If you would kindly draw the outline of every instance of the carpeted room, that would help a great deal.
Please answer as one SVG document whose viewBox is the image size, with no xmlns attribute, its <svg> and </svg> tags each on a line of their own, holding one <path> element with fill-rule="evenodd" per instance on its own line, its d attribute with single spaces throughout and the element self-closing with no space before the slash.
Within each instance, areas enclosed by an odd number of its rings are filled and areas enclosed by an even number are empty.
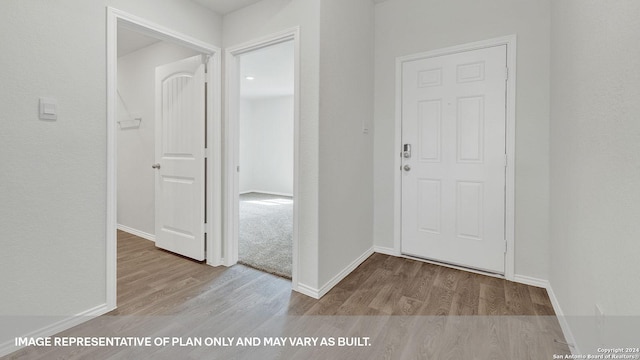
<svg viewBox="0 0 640 360">
<path fill-rule="evenodd" d="M 239 177 L 239 210 L 238 262 L 263 271 L 290 279 L 292 274 L 293 197 L 294 141 L 294 49 L 292 40 L 249 52 L 240 56 L 239 159 L 240 168 Z"/>
<path fill-rule="evenodd" d="M 290 197 L 252 192 L 240 195 L 239 213 L 240 217 L 239 228 L 239 262 L 245 265 L 286 278 L 290 279 L 292 272 L 292 243 L 293 221 L 293 199 Z"/>
</svg>

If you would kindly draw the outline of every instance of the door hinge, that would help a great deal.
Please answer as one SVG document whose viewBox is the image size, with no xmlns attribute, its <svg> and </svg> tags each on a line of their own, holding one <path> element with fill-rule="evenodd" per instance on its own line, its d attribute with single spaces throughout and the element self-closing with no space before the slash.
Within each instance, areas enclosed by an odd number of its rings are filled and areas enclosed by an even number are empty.
<svg viewBox="0 0 640 360">
<path fill-rule="evenodd" d="M 504 154 L 504 166 L 505 168 L 508 167 L 508 155 L 506 154 Z"/>
<path fill-rule="evenodd" d="M 509 68 L 507 67 L 505 67 L 505 80 L 508 80 L 509 78 Z"/>
<path fill-rule="evenodd" d="M 504 251 L 505 255 L 507 253 L 508 245 L 507 241 L 505 241 L 504 246 Z"/>
</svg>

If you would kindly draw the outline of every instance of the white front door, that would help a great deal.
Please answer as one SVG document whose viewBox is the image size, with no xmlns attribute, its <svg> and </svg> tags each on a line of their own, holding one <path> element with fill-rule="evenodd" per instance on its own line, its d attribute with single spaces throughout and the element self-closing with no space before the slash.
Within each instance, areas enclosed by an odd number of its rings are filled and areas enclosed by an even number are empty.
<svg viewBox="0 0 640 360">
<path fill-rule="evenodd" d="M 205 67 L 202 56 L 196 56 L 156 68 L 156 93 L 155 152 L 156 164 L 153 165 L 156 170 L 155 205 L 156 219 L 155 224 L 156 246 L 200 261 L 205 259 L 205 113 Z"/>
<path fill-rule="evenodd" d="M 402 143 L 407 146 L 402 163 L 402 253 L 409 255 L 501 274 L 505 272 L 505 158 L 506 104 L 506 45 L 405 62 L 402 68 Z"/>
</svg>

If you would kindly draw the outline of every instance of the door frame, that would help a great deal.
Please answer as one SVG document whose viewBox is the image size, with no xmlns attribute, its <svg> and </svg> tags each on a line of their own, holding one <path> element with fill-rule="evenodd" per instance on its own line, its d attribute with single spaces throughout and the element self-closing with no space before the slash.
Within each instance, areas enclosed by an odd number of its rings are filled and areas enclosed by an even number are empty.
<svg viewBox="0 0 640 360">
<path fill-rule="evenodd" d="M 515 276 L 515 161 L 516 91 L 516 39 L 516 34 L 429 51 L 396 58 L 395 142 L 394 155 L 395 162 L 394 191 L 394 253 L 401 257 L 402 221 L 401 211 L 402 207 L 402 175 L 401 166 L 402 160 L 401 156 L 402 138 L 402 72 L 403 64 L 407 62 L 431 58 L 502 45 L 506 45 L 507 51 L 507 64 L 508 70 L 506 84 L 506 147 L 507 163 L 505 177 L 505 233 L 507 249 L 505 255 L 505 273 L 504 277 L 508 280 L 513 280 Z M 481 271 L 471 270 L 475 272 L 485 273 Z"/>
<path fill-rule="evenodd" d="M 224 254 L 224 266 L 232 266 L 238 262 L 239 214 L 238 210 L 239 198 L 239 90 L 240 76 L 239 57 L 249 52 L 288 41 L 294 41 L 294 128 L 293 215 L 292 253 L 292 289 L 298 291 L 299 229 L 298 225 L 299 215 L 299 144 L 300 110 L 300 33 L 298 26 L 227 48 L 225 52 L 225 93 L 226 93 L 224 126 L 225 130 L 224 188 L 223 192 L 224 196 L 223 214 L 224 218 L 223 242 Z"/>
<path fill-rule="evenodd" d="M 166 40 L 194 50 L 208 56 L 206 80 L 208 85 L 206 103 L 207 141 L 208 147 L 205 152 L 207 160 L 207 224 L 205 228 L 207 233 L 206 248 L 207 264 L 213 266 L 221 265 L 221 230 L 222 225 L 221 206 L 221 177 L 216 180 L 214 176 L 221 173 L 222 163 L 221 110 L 221 81 L 220 48 L 139 17 L 112 7 L 107 7 L 106 52 L 107 80 L 106 98 L 107 110 L 107 174 L 106 223 L 106 301 L 109 312 L 117 307 L 117 146 L 117 41 L 118 24 L 123 25 L 131 29 L 162 40 Z"/>
</svg>

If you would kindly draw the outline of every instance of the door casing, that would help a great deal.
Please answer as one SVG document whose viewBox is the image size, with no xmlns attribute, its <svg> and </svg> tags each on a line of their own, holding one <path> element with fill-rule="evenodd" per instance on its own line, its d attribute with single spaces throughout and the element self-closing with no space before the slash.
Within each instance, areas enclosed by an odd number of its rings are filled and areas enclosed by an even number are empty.
<svg viewBox="0 0 640 360">
<path fill-rule="evenodd" d="M 240 76 L 239 57 L 249 52 L 288 41 L 294 41 L 294 145 L 293 200 L 292 269 L 292 287 L 293 291 L 299 291 L 298 282 L 299 232 L 298 228 L 299 214 L 299 145 L 300 111 L 300 33 L 299 26 L 289 29 L 234 46 L 225 49 L 225 91 L 226 95 L 224 128 L 225 132 L 224 177 L 224 232 L 223 236 L 224 260 L 224 265 L 231 266 L 238 262 L 239 220 L 238 210 L 239 196 L 239 90 Z"/>
<path fill-rule="evenodd" d="M 126 26 L 131 29 L 159 39 L 166 40 L 194 50 L 208 56 L 206 80 L 208 85 L 206 102 L 207 110 L 207 139 L 208 147 L 205 153 L 207 160 L 207 221 L 206 230 L 207 234 L 206 247 L 207 264 L 217 266 L 222 264 L 221 243 L 222 214 L 221 185 L 222 179 L 219 175 L 222 169 L 221 104 L 220 98 L 221 90 L 221 81 L 220 48 L 139 17 L 111 7 L 107 7 L 107 46 L 106 53 L 107 75 L 107 188 L 106 211 L 106 304 L 109 312 L 117 307 L 117 136 L 117 33 L 118 25 Z"/>
<path fill-rule="evenodd" d="M 502 45 L 507 45 L 507 56 L 508 78 L 506 84 L 506 150 L 507 157 L 505 199 L 505 234 L 507 245 L 505 260 L 505 273 L 504 277 L 508 280 L 514 280 L 515 274 L 515 148 L 516 98 L 516 35 L 507 36 L 480 41 L 396 58 L 396 77 L 395 126 L 394 169 L 395 173 L 394 178 L 394 242 L 393 255 L 401 256 L 402 222 L 401 212 L 402 184 L 401 158 L 402 138 L 402 72 L 403 64 L 407 62 Z M 481 271 L 470 270 L 474 272 L 485 273 Z M 457 268 L 461 267 L 451 266 Z"/>
</svg>

